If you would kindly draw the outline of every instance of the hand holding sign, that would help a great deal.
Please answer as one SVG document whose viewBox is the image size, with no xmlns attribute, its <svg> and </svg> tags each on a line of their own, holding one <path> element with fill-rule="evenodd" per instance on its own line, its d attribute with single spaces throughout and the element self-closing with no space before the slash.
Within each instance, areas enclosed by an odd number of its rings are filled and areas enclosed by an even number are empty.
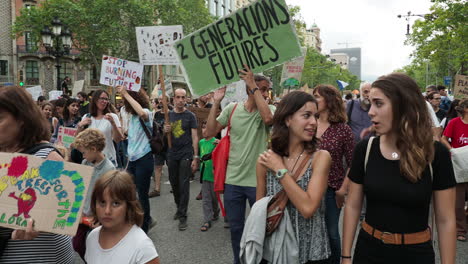
<svg viewBox="0 0 468 264">
<path fill-rule="evenodd" d="M 18 229 L 17 229 L 12 232 L 11 239 L 14 240 L 31 240 L 36 238 L 39 234 L 39 232 L 35 231 L 33 227 L 34 225 L 34 221 L 33 219 L 29 219 L 27 222 L 26 230 Z"/>
<path fill-rule="evenodd" d="M 254 79 L 254 75 L 253 73 L 248 66 L 249 65 L 244 64 L 245 69 L 239 70 L 240 76 L 240 78 L 246 82 L 246 84 L 250 91 L 256 87 L 256 84 Z"/>
<path fill-rule="evenodd" d="M 214 96 L 213 97 L 214 101 L 218 103 L 222 101 L 225 95 L 227 87 L 225 86 L 219 89 L 214 92 Z"/>
</svg>

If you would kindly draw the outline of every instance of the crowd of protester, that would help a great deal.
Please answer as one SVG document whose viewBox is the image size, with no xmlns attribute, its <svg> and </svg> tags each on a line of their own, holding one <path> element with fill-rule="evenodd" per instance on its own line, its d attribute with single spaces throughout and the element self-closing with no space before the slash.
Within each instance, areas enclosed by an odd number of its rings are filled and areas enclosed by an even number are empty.
<svg viewBox="0 0 468 264">
<path fill-rule="evenodd" d="M 246 85 L 247 100 L 220 107 L 226 92 L 225 87 L 192 101 L 185 89 L 175 89 L 170 99 L 165 96 L 150 98 L 142 88 L 137 92 L 115 87 L 123 100 L 114 105 L 114 99 L 106 90 L 98 90 L 89 95 L 81 91 L 76 98 L 67 96 L 49 102 L 41 97 L 37 102 L 21 87 L 5 86 L 0 88 L 0 152 L 20 152 L 51 160 L 68 161 L 95 167 L 77 234 L 73 237 L 35 231 L 32 219 L 25 230 L 0 227 L 0 263 L 73 263 L 74 250 L 88 263 L 159 263 L 159 255 L 147 233 L 156 223 L 158 212 L 151 212 L 149 199 L 160 196 L 163 167 L 167 165 L 168 177 L 175 205 L 173 219 L 179 221 L 178 229 L 183 232 L 187 227 L 190 181 L 199 171 L 203 214 L 198 229 L 206 233 L 225 211 L 225 227 L 230 228 L 233 263 L 435 263 L 434 230 L 438 232 L 438 247 L 441 263 L 455 263 L 456 241 L 466 241 L 468 182 L 461 181 L 454 173 L 451 157 L 456 149 L 468 146 L 468 99 L 451 101 L 444 86 L 428 86 L 424 95 L 411 77 L 398 73 L 382 76 L 374 82 L 361 84 L 359 99 L 349 95 L 343 96 L 335 86 L 318 84 L 311 92 L 293 91 L 276 100 L 271 97 L 272 82 L 266 76 L 254 75 L 248 67 L 238 72 Z M 223 202 L 215 193 L 215 182 L 221 179 L 214 173 L 213 152 L 229 127 L 230 145 L 224 183 Z M 77 128 L 75 142 L 67 150 L 58 140 L 60 127 Z M 208 108 L 209 114 L 202 123 L 190 107 Z M 277 203 L 282 203 L 282 211 L 269 211 Z M 163 146 L 155 152 L 152 142 L 156 140 Z M 270 220 L 281 215 L 273 230 Z M 343 233 L 340 235 L 339 220 L 343 216 Z M 246 219 L 247 202 L 252 209 Z"/>
</svg>

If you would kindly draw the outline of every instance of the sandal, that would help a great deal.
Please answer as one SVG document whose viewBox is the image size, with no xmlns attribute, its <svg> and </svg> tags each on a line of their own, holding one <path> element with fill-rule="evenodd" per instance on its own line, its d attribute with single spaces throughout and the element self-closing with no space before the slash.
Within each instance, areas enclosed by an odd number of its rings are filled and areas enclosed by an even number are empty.
<svg viewBox="0 0 468 264">
<path fill-rule="evenodd" d="M 205 232 L 206 230 L 207 232 L 210 227 L 211 229 L 211 224 L 210 222 L 206 222 L 201 226 L 200 231 Z"/>
<path fill-rule="evenodd" d="M 457 238 L 457 240 L 462 242 L 466 242 L 467 239 L 466 238 L 464 235 L 458 235 Z"/>
</svg>

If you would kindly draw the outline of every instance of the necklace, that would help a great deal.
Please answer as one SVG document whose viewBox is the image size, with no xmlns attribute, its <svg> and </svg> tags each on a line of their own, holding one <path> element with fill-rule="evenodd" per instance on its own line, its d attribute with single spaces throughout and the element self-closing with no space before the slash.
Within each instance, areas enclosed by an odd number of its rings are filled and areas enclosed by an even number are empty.
<svg viewBox="0 0 468 264">
<path fill-rule="evenodd" d="M 305 150 L 304 148 L 299 156 L 298 154 L 298 157 L 296 158 L 293 166 L 291 172 L 294 171 L 295 167 L 296 166 L 298 161 L 302 156 Z M 294 159 L 286 158 L 289 160 L 293 160 Z"/>
<path fill-rule="evenodd" d="M 399 154 L 397 152 L 393 152 L 392 151 L 391 156 L 393 159 L 398 159 L 399 158 Z"/>
</svg>

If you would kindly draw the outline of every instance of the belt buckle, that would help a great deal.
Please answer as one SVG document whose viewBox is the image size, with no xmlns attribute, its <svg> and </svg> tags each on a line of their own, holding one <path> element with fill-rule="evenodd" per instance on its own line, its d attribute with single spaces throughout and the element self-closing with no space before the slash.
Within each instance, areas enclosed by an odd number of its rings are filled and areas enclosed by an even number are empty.
<svg viewBox="0 0 468 264">
<path fill-rule="evenodd" d="M 384 244 L 388 244 L 388 243 L 384 241 L 384 235 L 388 235 L 392 236 L 394 234 L 387 232 L 382 232 L 380 239 Z"/>
</svg>

